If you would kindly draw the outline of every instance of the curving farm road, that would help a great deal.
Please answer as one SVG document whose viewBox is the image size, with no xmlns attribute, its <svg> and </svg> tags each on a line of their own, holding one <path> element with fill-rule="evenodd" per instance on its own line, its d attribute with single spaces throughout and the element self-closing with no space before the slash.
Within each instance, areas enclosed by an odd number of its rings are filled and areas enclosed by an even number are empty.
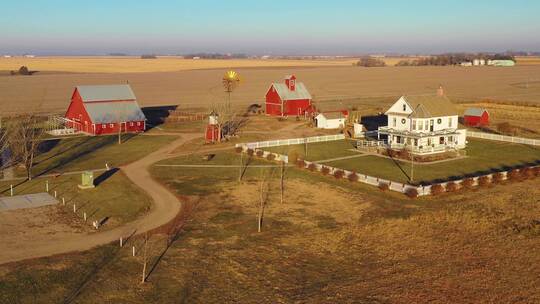
<svg viewBox="0 0 540 304">
<path fill-rule="evenodd" d="M 134 221 L 113 229 L 96 233 L 74 235 L 67 237 L 53 236 L 33 241 L 15 248 L 1 248 L 0 253 L 0 264 L 34 258 L 42 257 L 71 252 L 88 250 L 94 247 L 116 241 L 121 237 L 126 238 L 134 233 L 138 234 L 158 227 L 169 222 L 177 215 L 181 208 L 181 203 L 176 196 L 163 186 L 152 178 L 148 169 L 151 164 L 175 156 L 171 153 L 179 146 L 200 136 L 200 134 L 184 134 L 168 145 L 128 165 L 121 167 L 121 169 L 133 183 L 145 191 L 152 198 L 153 203 L 148 213 Z"/>
</svg>

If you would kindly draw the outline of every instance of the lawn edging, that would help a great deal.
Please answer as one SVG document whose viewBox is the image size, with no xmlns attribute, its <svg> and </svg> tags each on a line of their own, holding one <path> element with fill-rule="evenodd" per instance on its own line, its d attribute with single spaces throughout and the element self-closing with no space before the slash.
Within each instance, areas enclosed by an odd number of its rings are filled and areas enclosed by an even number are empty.
<svg viewBox="0 0 540 304">
<path fill-rule="evenodd" d="M 412 198 L 422 196 L 436 195 L 445 192 L 453 192 L 462 189 L 485 186 L 491 184 L 512 179 L 512 175 L 517 175 L 522 176 L 517 179 L 526 179 L 530 177 L 535 177 L 540 175 L 540 166 L 525 166 L 504 171 L 495 172 L 488 174 L 467 177 L 460 179 L 426 185 L 417 186 L 359 173 L 318 163 L 313 161 L 301 160 L 303 169 L 320 172 L 326 175 L 342 178 L 346 178 L 351 181 L 355 181 L 404 194 Z M 278 146 L 341 140 L 346 138 L 343 134 L 338 135 L 322 136 L 258 142 L 236 144 L 235 147 L 241 149 L 240 153 L 246 153 L 250 155 L 255 155 L 269 159 L 268 155 L 273 155 L 271 160 L 280 161 L 288 164 L 289 160 L 288 156 L 263 150 L 260 148 Z M 506 138 L 494 139 L 482 137 L 482 138 L 500 141 L 507 141 Z M 519 143 L 514 137 L 509 142 Z M 339 171 L 343 172 L 343 174 L 335 174 Z M 476 133 L 474 137 L 481 138 Z"/>
</svg>

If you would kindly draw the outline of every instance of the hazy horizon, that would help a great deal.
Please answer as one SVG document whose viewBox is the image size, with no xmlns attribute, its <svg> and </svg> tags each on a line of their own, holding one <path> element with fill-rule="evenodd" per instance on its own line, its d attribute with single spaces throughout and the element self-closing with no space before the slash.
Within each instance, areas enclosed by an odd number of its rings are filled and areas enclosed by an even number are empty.
<svg viewBox="0 0 540 304">
<path fill-rule="evenodd" d="M 537 18 L 540 8 L 540 1 L 515 1 L 510 4 L 502 1 L 476 1 L 472 3 L 462 0 L 444 3 L 421 0 L 404 2 L 390 0 L 359 3 L 359 1 L 343 0 L 324 2 L 300 0 L 294 1 L 275 1 L 270 4 L 243 0 L 225 3 L 208 0 L 194 2 L 158 1 L 141 3 L 123 0 L 113 1 L 98 0 L 86 3 L 62 0 L 36 1 L 3 3 L 3 12 L 0 54 L 73 55 L 104 55 L 112 53 L 124 53 L 136 55 L 145 53 L 168 54 L 183 54 L 199 52 L 238 53 L 257 55 L 315 55 L 404 54 L 432 54 L 452 52 L 503 52 L 508 50 L 540 52 L 540 22 Z"/>
</svg>

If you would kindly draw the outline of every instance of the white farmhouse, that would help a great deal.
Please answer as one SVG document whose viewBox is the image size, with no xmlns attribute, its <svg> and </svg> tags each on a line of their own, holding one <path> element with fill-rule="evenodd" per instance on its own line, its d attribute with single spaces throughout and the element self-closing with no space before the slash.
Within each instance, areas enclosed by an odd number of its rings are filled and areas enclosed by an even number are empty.
<svg viewBox="0 0 540 304">
<path fill-rule="evenodd" d="M 436 96 L 403 96 L 385 113 L 388 118 L 388 126 L 380 127 L 378 134 L 379 138 L 386 137 L 389 148 L 398 150 L 402 149 L 406 149 L 415 154 L 422 154 L 420 155 L 439 153 L 466 148 L 466 129 L 458 129 L 458 113 L 452 102 L 445 96 L 442 88 L 439 88 Z"/>
<path fill-rule="evenodd" d="M 345 125 L 347 117 L 340 111 L 336 111 L 334 112 L 324 112 L 320 113 L 315 117 L 316 125 L 317 128 L 328 129 L 336 129 L 343 128 Z"/>
</svg>

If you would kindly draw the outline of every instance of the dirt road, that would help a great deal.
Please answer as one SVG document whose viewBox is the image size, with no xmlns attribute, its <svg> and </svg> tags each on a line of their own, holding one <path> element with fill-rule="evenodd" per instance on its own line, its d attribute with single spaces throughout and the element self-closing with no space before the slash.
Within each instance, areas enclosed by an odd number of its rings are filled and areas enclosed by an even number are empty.
<svg viewBox="0 0 540 304">
<path fill-rule="evenodd" d="M 153 199 L 153 204 L 149 212 L 142 217 L 125 225 L 106 231 L 87 234 L 74 234 L 67 237 L 63 235 L 50 235 L 22 244 L 3 244 L 0 254 L 0 264 L 76 251 L 83 251 L 101 245 L 116 241 L 121 237 L 126 238 L 134 233 L 141 233 L 158 227 L 172 220 L 180 210 L 181 203 L 176 196 L 152 178 L 148 170 L 149 166 L 154 163 L 174 156 L 170 153 L 178 147 L 200 135 L 201 134 L 182 134 L 182 136 L 164 147 L 150 154 L 139 160 L 121 168 L 130 180 L 146 192 Z"/>
</svg>

